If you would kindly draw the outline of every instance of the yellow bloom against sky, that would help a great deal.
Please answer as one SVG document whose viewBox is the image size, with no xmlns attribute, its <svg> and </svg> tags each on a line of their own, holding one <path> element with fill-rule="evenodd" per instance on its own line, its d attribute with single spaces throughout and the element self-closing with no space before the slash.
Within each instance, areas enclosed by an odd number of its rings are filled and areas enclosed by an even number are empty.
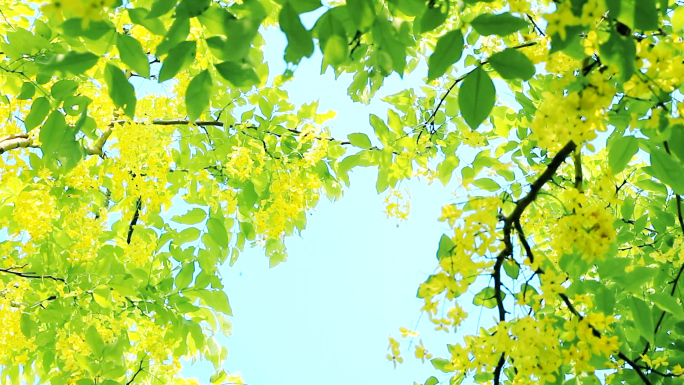
<svg viewBox="0 0 684 385">
<path fill-rule="evenodd" d="M 684 381 L 682 284 L 684 273 L 684 119 L 684 5 L 672 0 L 458 0 L 352 0 L 322 3 L 318 0 L 34 0 L 0 0 L 0 382 L 93 385 L 370 383 L 526 385 L 609 384 L 677 385 Z"/>
</svg>

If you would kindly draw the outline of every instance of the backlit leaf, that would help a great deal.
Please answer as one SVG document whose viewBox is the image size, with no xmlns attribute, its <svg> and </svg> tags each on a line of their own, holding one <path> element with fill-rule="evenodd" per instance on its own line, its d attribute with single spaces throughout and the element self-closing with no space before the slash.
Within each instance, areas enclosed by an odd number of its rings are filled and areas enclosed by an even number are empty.
<svg viewBox="0 0 684 385">
<path fill-rule="evenodd" d="M 118 34 L 116 44 L 122 61 L 134 71 L 141 76 L 149 79 L 150 73 L 149 64 L 147 56 L 140 42 L 136 39 L 130 36 L 122 34 Z"/>
<path fill-rule="evenodd" d="M 109 90 L 109 94 L 115 106 L 122 108 L 128 117 L 133 118 L 135 113 L 136 101 L 135 89 L 129 82 L 126 75 L 117 67 L 111 64 L 107 64 L 105 68 L 105 81 Z"/>
<path fill-rule="evenodd" d="M 489 75 L 480 67 L 478 67 L 464 79 L 458 94 L 458 101 L 462 116 L 468 125 L 473 129 L 477 129 L 482 122 L 488 117 L 493 107 L 496 100 L 495 87 Z"/>
<path fill-rule="evenodd" d="M 488 36 L 492 35 L 505 36 L 521 30 L 529 26 L 529 24 L 524 20 L 509 13 L 496 14 L 486 13 L 478 16 L 471 23 L 472 27 L 481 35 Z"/>
<path fill-rule="evenodd" d="M 620 173 L 627 165 L 632 158 L 637 152 L 639 148 L 638 143 L 636 138 L 632 136 L 627 136 L 625 137 L 621 137 L 609 144 L 608 162 L 613 174 Z"/>
<path fill-rule="evenodd" d="M 180 216 L 178 214 L 172 218 L 173 221 L 178 223 L 191 225 L 199 223 L 203 221 L 207 218 L 207 214 L 205 210 L 199 208 L 195 208 Z"/>
<path fill-rule="evenodd" d="M 536 71 L 532 62 L 524 53 L 517 49 L 508 48 L 489 57 L 488 62 L 504 79 L 517 79 L 528 80 L 533 77 Z"/>
<path fill-rule="evenodd" d="M 366 149 L 372 147 L 370 140 L 366 134 L 360 133 L 353 133 L 348 135 L 348 138 L 352 145 L 356 146 L 357 147 Z"/>
<path fill-rule="evenodd" d="M 208 110 L 210 100 L 213 95 L 213 84 L 209 70 L 203 70 L 191 80 L 187 88 L 185 99 L 189 120 L 193 121 L 197 119 L 200 115 Z"/>
<path fill-rule="evenodd" d="M 162 67 L 159 74 L 158 81 L 161 83 L 176 76 L 176 74 L 189 65 L 195 60 L 196 52 L 196 41 L 183 41 L 176 46 L 171 48 L 166 58 L 164 59 Z"/>
<path fill-rule="evenodd" d="M 428 60 L 429 69 L 428 72 L 428 81 L 431 81 L 443 75 L 448 69 L 452 65 L 458 61 L 461 57 L 463 49 L 464 41 L 462 33 L 459 29 L 455 29 L 440 37 L 436 45 L 434 52 Z"/>
</svg>

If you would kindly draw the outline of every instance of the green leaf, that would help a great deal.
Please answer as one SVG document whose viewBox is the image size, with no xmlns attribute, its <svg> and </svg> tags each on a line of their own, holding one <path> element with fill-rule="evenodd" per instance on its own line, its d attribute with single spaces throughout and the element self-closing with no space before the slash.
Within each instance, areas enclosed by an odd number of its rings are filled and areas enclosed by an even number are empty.
<svg viewBox="0 0 684 385">
<path fill-rule="evenodd" d="M 310 12 L 319 8 L 323 5 L 320 0 L 291 0 L 290 2 L 293 7 L 299 15 L 300 14 Z"/>
<path fill-rule="evenodd" d="M 234 62 L 224 62 L 215 65 L 216 69 L 221 76 L 228 81 L 235 87 L 249 87 L 260 84 L 260 80 L 257 74 L 252 67 L 247 64 L 242 64 Z"/>
<path fill-rule="evenodd" d="M 95 325 L 90 325 L 86 332 L 85 337 L 86 342 L 91 350 L 94 356 L 99 359 L 102 355 L 105 345 L 104 341 L 100 335 Z"/>
<path fill-rule="evenodd" d="M 466 122 L 472 129 L 476 129 L 488 116 L 493 108 L 496 99 L 495 88 L 491 79 L 487 73 L 479 66 L 465 78 L 458 94 L 458 101 L 462 116 Z"/>
<path fill-rule="evenodd" d="M 516 79 L 528 80 L 533 77 L 536 71 L 534 65 L 528 57 L 518 49 L 508 48 L 501 52 L 495 53 L 486 61 L 500 74 L 502 78 L 509 80 Z"/>
<path fill-rule="evenodd" d="M 494 308 L 498 305 L 495 296 L 495 289 L 492 287 L 487 287 L 482 290 L 477 294 L 475 296 L 473 300 L 473 304 L 479 306 L 484 306 L 488 308 Z M 501 292 L 502 301 L 505 296 L 505 293 Z"/>
<path fill-rule="evenodd" d="M 681 32 L 684 27 L 684 7 L 680 6 L 674 10 L 674 13 L 671 19 L 672 22 L 673 32 Z"/>
<path fill-rule="evenodd" d="M 331 66 L 336 69 L 347 61 L 349 50 L 346 38 L 338 35 L 333 35 L 326 40 L 323 49 L 323 53 L 324 57 L 322 63 L 321 73 L 324 73 L 328 66 Z"/>
<path fill-rule="evenodd" d="M 146 55 L 140 42 L 136 39 L 130 36 L 122 34 L 118 34 L 116 44 L 120 55 L 121 61 L 129 67 L 139 75 L 149 79 L 150 76 L 150 68 L 147 55 Z"/>
<path fill-rule="evenodd" d="M 634 136 L 627 136 L 625 137 L 621 137 L 609 143 L 608 162 L 614 175 L 624 170 L 628 163 L 637 152 L 639 148 L 638 141 Z"/>
<path fill-rule="evenodd" d="M 455 29 L 440 37 L 436 45 L 434 52 L 428 60 L 429 69 L 428 72 L 428 81 L 431 81 L 443 75 L 448 69 L 452 65 L 458 61 L 462 55 L 464 40 L 462 33 L 460 29 Z"/>
<path fill-rule="evenodd" d="M 193 227 L 191 227 L 186 229 L 179 233 L 177 237 L 174 239 L 174 243 L 180 245 L 184 243 L 191 242 L 195 241 L 200 235 L 200 230 Z"/>
<path fill-rule="evenodd" d="M 373 8 L 373 2 L 368 0 L 346 0 L 346 9 L 351 19 L 354 23 L 359 31 L 365 32 L 368 28 L 372 26 L 376 17 L 376 13 Z"/>
<path fill-rule="evenodd" d="M 198 17 L 208 9 L 211 4 L 212 0 L 181 0 L 176 9 L 175 17 L 184 17 L 189 18 Z"/>
<path fill-rule="evenodd" d="M 526 21 L 507 12 L 508 13 L 497 14 L 497 15 L 488 13 L 482 14 L 477 17 L 471 22 L 471 26 L 481 35 L 486 36 L 494 35 L 503 36 L 509 35 L 519 31 L 529 26 L 529 25 Z"/>
<path fill-rule="evenodd" d="M 65 36 L 73 38 L 80 37 L 84 37 L 91 40 L 96 40 L 100 39 L 109 32 L 113 32 L 115 29 L 114 25 L 108 20 L 99 20 L 101 21 L 89 20 L 87 22 L 82 18 L 72 18 L 62 23 L 61 28 Z"/>
<path fill-rule="evenodd" d="M 517 279 L 519 275 L 520 270 L 520 266 L 514 261 L 509 260 L 511 259 L 508 259 L 504 260 L 503 265 L 505 271 L 508 276 L 513 279 Z"/>
<path fill-rule="evenodd" d="M 372 146 L 371 142 L 367 135 L 363 133 L 353 133 L 348 135 L 348 138 L 351 144 L 357 147 L 365 149 L 371 148 Z"/>
<path fill-rule="evenodd" d="M 64 116 L 60 111 L 53 111 L 50 115 L 45 123 L 41 128 L 39 138 L 42 143 L 41 147 L 45 157 L 48 159 L 60 161 L 65 167 L 70 168 L 75 167 L 83 155 L 80 147 L 75 138 L 77 130 L 73 127 L 67 125 Z"/>
<path fill-rule="evenodd" d="M 655 293 L 650 295 L 649 299 L 657 306 L 661 309 L 670 313 L 679 319 L 684 319 L 684 307 L 673 297 L 668 294 L 664 293 Z"/>
<path fill-rule="evenodd" d="M 451 155 L 446 157 L 446 159 L 440 163 L 437 167 L 438 177 L 444 186 L 448 184 L 452 176 L 455 169 L 459 164 L 459 158 L 455 156 Z"/>
<path fill-rule="evenodd" d="M 50 104 L 49 100 L 45 97 L 39 97 L 34 100 L 31 107 L 30 111 L 27 115 L 24 121 L 26 130 L 29 131 L 41 124 L 47 116 L 50 110 Z"/>
<path fill-rule="evenodd" d="M 671 153 L 678 159 L 680 163 L 684 164 L 684 125 L 673 125 L 668 142 Z"/>
<path fill-rule="evenodd" d="M 329 38 L 336 36 L 344 38 L 346 44 L 347 35 L 344 23 L 339 18 L 335 16 L 335 12 L 333 10 L 329 10 L 318 19 L 312 31 L 315 38 L 318 38 L 320 47 L 324 49 L 326 43 Z"/>
<path fill-rule="evenodd" d="M 370 116 L 370 123 L 374 130 L 375 134 L 381 142 L 386 146 L 389 142 L 389 133 L 390 133 L 389 129 L 382 119 L 372 113 Z"/>
<path fill-rule="evenodd" d="M 288 39 L 288 44 L 285 53 L 285 61 L 298 64 L 302 57 L 309 57 L 313 52 L 314 47 L 311 33 L 305 29 L 301 22 L 299 15 L 290 2 L 286 2 L 280 12 L 279 17 L 279 22 L 281 30 L 285 33 Z"/>
<path fill-rule="evenodd" d="M 190 225 L 199 223 L 203 221 L 207 218 L 207 212 L 200 208 L 194 208 L 185 214 L 181 216 L 175 215 L 171 220 L 178 223 Z"/>
<path fill-rule="evenodd" d="M 221 290 L 210 291 L 208 290 L 203 290 L 199 292 L 199 296 L 205 301 L 207 305 L 215 310 L 223 313 L 230 316 L 232 315 L 232 311 L 229 302 L 228 298 L 225 292 Z"/>
<path fill-rule="evenodd" d="M 642 300 L 636 297 L 632 297 L 626 300 L 625 300 L 631 310 L 635 325 L 641 336 L 653 344 L 654 336 L 654 326 L 651 308 Z"/>
<path fill-rule="evenodd" d="M 233 20 L 237 20 L 236 16 L 230 13 L 227 9 L 222 7 L 215 3 L 201 15 L 198 17 L 198 21 L 202 24 L 203 28 L 210 33 L 216 35 L 226 35 L 226 24 Z"/>
<path fill-rule="evenodd" d="M 221 369 L 217 371 L 210 377 L 210 383 L 216 385 L 220 384 L 227 378 L 227 374 L 225 370 Z"/>
<path fill-rule="evenodd" d="M 435 358 L 431 360 L 431 362 L 434 368 L 441 371 L 446 373 L 450 372 L 449 370 L 445 369 L 446 365 L 450 364 L 450 361 L 445 359 L 439 358 Z"/>
<path fill-rule="evenodd" d="M 175 283 L 177 290 L 181 290 L 187 288 L 192 281 L 194 276 L 195 268 L 195 261 L 191 261 L 188 263 L 184 264 L 179 272 L 175 278 Z"/>
<path fill-rule="evenodd" d="M 99 305 L 105 308 L 112 308 L 112 297 L 110 288 L 106 286 L 101 286 L 94 289 L 92 293 L 94 301 Z"/>
<path fill-rule="evenodd" d="M 52 87 L 51 90 L 51 94 L 55 100 L 60 101 L 65 99 L 70 96 L 74 95 L 78 87 L 78 82 L 72 80 L 65 79 L 57 81 Z"/>
<path fill-rule="evenodd" d="M 117 67 L 111 64 L 107 64 L 105 68 L 105 81 L 109 90 L 109 94 L 115 106 L 122 108 L 128 117 L 133 118 L 135 113 L 136 101 L 135 90 L 132 84 L 129 83 L 125 73 Z"/>
<path fill-rule="evenodd" d="M 360 158 L 357 153 L 346 157 L 341 161 L 336 164 L 336 171 L 337 177 L 347 184 L 348 187 L 349 185 L 348 171 L 360 164 Z"/>
<path fill-rule="evenodd" d="M 29 313 L 22 313 L 20 321 L 20 328 L 22 332 L 27 338 L 31 338 L 35 336 L 39 330 L 39 326 L 38 324 Z"/>
<path fill-rule="evenodd" d="M 75 129 L 82 132 L 89 138 L 93 140 L 97 140 L 101 137 L 96 133 L 97 127 L 97 122 L 92 117 L 88 116 L 84 113 L 83 113 L 75 125 Z"/>
<path fill-rule="evenodd" d="M 180 17 L 175 19 L 171 26 L 164 36 L 163 41 L 156 47 L 155 56 L 160 57 L 169 53 L 170 50 L 186 40 L 190 32 L 190 19 L 184 17 Z M 194 61 L 194 54 L 191 59 Z"/>
<path fill-rule="evenodd" d="M 35 86 L 30 82 L 24 82 L 22 85 L 20 92 L 17 96 L 18 101 L 19 100 L 26 100 L 32 98 L 35 93 Z"/>
<path fill-rule="evenodd" d="M 70 116 L 85 116 L 86 111 L 89 104 L 92 103 L 92 99 L 82 95 L 76 96 L 71 96 L 65 99 L 63 104 L 63 108 L 65 113 Z"/>
<path fill-rule="evenodd" d="M 208 220 L 207 225 L 209 232 L 210 237 L 221 247 L 224 248 L 228 247 L 229 241 L 229 236 L 224 224 L 221 220 L 212 217 Z"/>
<path fill-rule="evenodd" d="M 168 56 L 164 59 L 162 67 L 160 71 L 158 81 L 161 83 L 176 76 L 176 74 L 189 65 L 195 60 L 197 46 L 195 41 L 183 41 L 169 50 Z"/>
<path fill-rule="evenodd" d="M 663 150 L 655 148 L 649 149 L 650 155 L 651 168 L 655 174 L 655 176 L 674 190 L 676 194 L 684 194 L 684 178 L 681 177 L 684 175 L 684 167 L 671 156 Z"/>
<path fill-rule="evenodd" d="M 409 22 L 397 22 L 393 23 L 384 18 L 378 18 L 375 22 L 372 29 L 373 36 L 376 40 L 376 44 L 380 47 L 380 54 L 378 57 L 379 62 L 378 64 L 386 74 L 382 75 L 387 76 L 392 70 L 396 72 L 401 76 L 403 74 L 407 64 L 407 47 L 413 43 L 413 39 L 411 35 L 411 27 Z"/>
<path fill-rule="evenodd" d="M 430 376 L 424 383 L 424 385 L 437 385 L 439 382 L 437 378 L 433 376 Z M 435 367 L 436 369 L 436 366 Z"/>
<path fill-rule="evenodd" d="M 659 18 L 656 6 L 655 0 L 623 0 L 620 7 L 620 13 L 617 19 L 626 25 L 633 29 L 645 31 L 658 30 Z"/>
<path fill-rule="evenodd" d="M 495 181 L 489 178 L 483 178 L 473 181 L 474 185 L 485 190 L 493 192 L 499 190 L 500 188 L 499 184 Z"/>
<path fill-rule="evenodd" d="M 258 20 L 252 19 L 248 20 L 236 19 L 230 19 L 225 22 L 225 28 L 227 41 L 224 50 L 231 58 L 226 60 L 241 62 L 249 53 L 251 44 L 258 32 Z"/>
<path fill-rule="evenodd" d="M 411 16 L 415 17 L 420 15 L 424 12 L 425 6 L 425 2 L 418 0 L 388 0 L 390 13 L 395 14 L 397 10 L 407 16 Z"/>
<path fill-rule="evenodd" d="M 448 8 L 443 12 L 440 6 L 433 8 L 426 8 L 424 12 L 420 18 L 420 34 L 425 33 L 431 31 L 435 29 L 441 25 L 446 21 L 448 14 Z M 446 2 L 447 6 L 450 2 Z"/>
<path fill-rule="evenodd" d="M 164 36 L 167 32 L 162 21 L 156 17 L 150 17 L 151 13 L 147 9 L 143 8 L 133 8 L 128 10 L 129 17 L 134 24 L 137 24 L 142 26 L 152 33 L 159 36 Z"/>
<path fill-rule="evenodd" d="M 156 18 L 164 15 L 168 13 L 177 6 L 177 0 L 155 0 L 151 8 L 147 18 Z"/>
<path fill-rule="evenodd" d="M 89 69 L 95 65 L 99 59 L 99 56 L 89 52 L 85 52 L 81 53 L 76 51 L 69 51 L 68 53 L 55 55 L 43 68 L 44 71 L 50 74 L 58 71 L 67 75 L 71 74 L 77 76 L 84 74 Z"/>
<path fill-rule="evenodd" d="M 636 44 L 634 40 L 631 36 L 623 36 L 616 31 L 611 31 L 610 37 L 605 43 L 600 46 L 602 62 L 603 60 L 608 64 L 613 64 L 619 68 L 620 72 L 620 78 L 624 83 L 632 77 L 635 72 L 635 68 L 634 64 L 636 57 Z"/>
<path fill-rule="evenodd" d="M 208 110 L 210 102 L 210 99 L 213 95 L 213 84 L 209 70 L 203 70 L 191 80 L 187 88 L 185 98 L 188 116 L 190 121 L 195 121 L 200 115 Z"/>
<path fill-rule="evenodd" d="M 439 262 L 444 258 L 451 256 L 452 251 L 456 246 L 450 237 L 445 234 L 443 234 L 440 239 L 437 254 L 437 258 Z"/>
</svg>

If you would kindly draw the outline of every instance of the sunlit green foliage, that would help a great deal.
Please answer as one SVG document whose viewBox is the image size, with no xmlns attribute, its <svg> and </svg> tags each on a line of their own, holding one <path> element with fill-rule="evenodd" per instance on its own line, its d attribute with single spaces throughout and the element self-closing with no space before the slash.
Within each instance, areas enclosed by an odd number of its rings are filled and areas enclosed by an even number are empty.
<svg viewBox="0 0 684 385">
<path fill-rule="evenodd" d="M 680 194 L 684 194 L 684 129 L 680 88 L 684 83 L 684 8 L 673 0 L 454 0 L 353 0 L 323 4 L 318 0 L 136 0 L 0 1 L 0 136 L 0 218 L 4 231 L 0 250 L 0 370 L 9 383 L 92 384 L 195 383 L 180 376 L 180 358 L 201 357 L 217 367 L 211 382 L 242 383 L 220 369 L 227 353 L 215 340 L 216 333 L 229 334 L 231 310 L 218 269 L 223 263 L 233 264 L 247 245 L 262 246 L 273 267 L 286 259 L 285 239 L 306 226 L 306 214 L 322 197 L 338 200 L 356 167 L 376 167 L 378 194 L 389 190 L 386 213 L 406 220 L 409 205 L 397 184 L 408 179 L 458 183 L 461 201 L 445 203 L 441 218 L 452 230 L 436 236 L 437 269 L 417 291 L 429 319 L 444 335 L 446 347 L 412 344 L 416 358 L 429 361 L 438 372 L 423 384 L 474 382 L 500 384 L 684 384 L 684 314 L 681 291 L 684 229 Z M 294 107 L 281 85 L 298 74 L 297 64 L 321 52 L 321 71 L 354 74 L 347 93 L 353 101 L 368 103 L 389 76 L 424 71 L 425 86 L 388 96 L 387 120 L 371 114 L 368 129 L 341 139 L 327 123 L 336 113 L 318 111 L 317 103 Z M 280 27 L 288 42 L 282 57 L 289 63 L 286 73 L 269 77 L 261 31 Z M 465 337 L 452 335 L 469 315 L 461 306 L 467 300 L 497 318 L 497 323 Z M 396 364 L 403 361 L 400 340 L 391 337 L 388 358 Z M 302 14 L 318 10 L 321 15 L 310 31 L 302 23 Z M 415 332 L 401 328 L 402 339 L 419 339 Z M 159 84 L 168 92 L 135 92 Z"/>
</svg>

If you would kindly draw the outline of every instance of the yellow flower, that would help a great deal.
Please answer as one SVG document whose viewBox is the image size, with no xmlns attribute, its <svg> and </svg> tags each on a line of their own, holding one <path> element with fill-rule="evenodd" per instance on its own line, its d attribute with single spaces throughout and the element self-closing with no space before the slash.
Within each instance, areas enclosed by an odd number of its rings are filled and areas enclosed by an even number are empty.
<svg viewBox="0 0 684 385">
<path fill-rule="evenodd" d="M 420 334 L 418 332 L 410 330 L 404 327 L 402 327 L 401 326 L 400 331 L 402 338 L 412 337 L 416 337 Z"/>
<path fill-rule="evenodd" d="M 429 360 L 433 357 L 432 356 L 425 348 L 423 344 L 423 343 L 422 339 L 416 346 L 415 351 L 415 357 L 419 359 L 424 363 L 426 359 Z"/>
</svg>

